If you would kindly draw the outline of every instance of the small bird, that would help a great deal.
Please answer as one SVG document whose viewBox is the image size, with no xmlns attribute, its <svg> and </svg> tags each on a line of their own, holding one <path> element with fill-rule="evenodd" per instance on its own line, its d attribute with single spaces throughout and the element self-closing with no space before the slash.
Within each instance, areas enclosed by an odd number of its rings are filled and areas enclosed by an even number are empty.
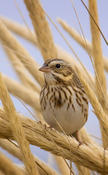
<svg viewBox="0 0 108 175">
<path fill-rule="evenodd" d="M 45 82 L 40 94 L 40 103 L 43 116 L 45 120 L 50 126 L 50 127 L 55 129 L 66 134 L 67 135 L 73 136 L 80 142 L 79 136 L 78 133 L 79 131 L 83 126 L 86 122 L 88 117 L 88 99 L 85 91 L 77 75 L 70 64 L 65 61 L 61 59 L 53 58 L 55 59 L 48 59 L 39 70 L 43 72 L 44 72 L 44 78 Z"/>
</svg>

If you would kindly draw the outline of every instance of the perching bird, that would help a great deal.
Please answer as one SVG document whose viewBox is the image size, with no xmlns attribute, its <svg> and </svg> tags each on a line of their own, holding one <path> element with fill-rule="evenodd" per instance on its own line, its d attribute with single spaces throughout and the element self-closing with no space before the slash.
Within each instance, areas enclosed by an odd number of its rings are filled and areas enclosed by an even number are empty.
<svg viewBox="0 0 108 175">
<path fill-rule="evenodd" d="M 50 126 L 51 127 L 61 132 L 63 132 L 67 135 L 73 135 L 80 143 L 79 135 L 78 137 L 78 132 L 83 126 L 86 122 L 88 117 L 88 99 L 85 91 L 78 77 L 70 64 L 61 59 L 48 59 L 39 70 L 45 73 L 44 74 L 45 83 L 41 91 L 40 96 L 40 103 L 44 119 Z"/>
</svg>

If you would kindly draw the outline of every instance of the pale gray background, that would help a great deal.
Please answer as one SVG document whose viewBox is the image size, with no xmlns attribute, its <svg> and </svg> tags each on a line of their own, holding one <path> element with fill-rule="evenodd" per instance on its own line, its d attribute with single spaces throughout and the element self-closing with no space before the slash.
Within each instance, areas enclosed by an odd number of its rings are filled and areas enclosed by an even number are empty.
<svg viewBox="0 0 108 175">
<path fill-rule="evenodd" d="M 41 0 L 42 4 L 44 8 L 52 19 L 53 19 L 55 23 L 57 23 L 56 21 L 57 17 L 61 17 L 63 19 L 70 25 L 76 29 L 78 31 L 80 31 L 79 25 L 74 12 L 71 1 L 69 0 L 53 0 L 55 1 L 47 0 Z M 16 7 L 15 2 L 14 0 L 4 0 L 0 2 L 0 15 L 3 16 L 7 17 L 20 23 L 21 24 L 25 25 L 23 20 Z M 80 0 L 74 0 L 75 7 L 77 11 L 80 21 L 81 24 L 83 28 L 83 31 L 85 35 L 90 42 L 91 39 L 90 29 L 89 22 L 89 17 L 86 10 L 85 9 L 81 3 Z M 108 1 L 106 1 L 98 0 L 98 7 L 100 23 L 100 26 L 103 32 L 107 39 L 108 39 L 108 8 Z M 92 65 L 88 56 L 82 48 L 80 48 L 76 42 L 71 39 L 67 33 L 63 31 L 59 24 L 57 24 L 58 26 L 72 46 L 77 54 L 80 58 L 83 63 L 87 68 L 87 69 L 93 73 Z M 18 80 L 7 58 L 2 49 L 2 47 L 0 47 L 0 72 L 2 72 L 7 75 L 13 78 Z M 88 121 L 85 126 L 90 134 L 100 137 L 100 134 L 98 122 L 95 116 L 92 112 L 91 106 L 90 105 L 90 109 Z M 19 37 L 17 37 L 18 39 L 22 44 L 39 64 L 42 64 L 43 62 L 41 55 L 38 50 L 26 41 L 22 39 Z M 56 30 L 52 24 L 50 24 L 50 25 L 54 39 L 54 41 L 67 51 L 72 54 L 71 50 L 68 47 L 64 41 Z M 19 1 L 17 0 L 18 5 L 30 29 L 32 29 L 33 28 L 25 6 L 22 0 Z M 33 153 L 41 159 L 47 162 L 48 160 L 48 153 L 36 147 L 31 146 L 33 147 L 32 148 Z M 22 113 L 28 116 L 31 116 L 21 103 L 13 98 L 17 111 Z M 108 56 L 108 48 L 102 38 L 102 45 L 103 51 L 105 56 Z M 10 158 L 15 159 L 14 160 L 17 164 L 19 161 L 11 156 L 6 152 L 4 153 L 10 157 Z M 87 4 L 87 1 L 84 2 Z"/>
</svg>

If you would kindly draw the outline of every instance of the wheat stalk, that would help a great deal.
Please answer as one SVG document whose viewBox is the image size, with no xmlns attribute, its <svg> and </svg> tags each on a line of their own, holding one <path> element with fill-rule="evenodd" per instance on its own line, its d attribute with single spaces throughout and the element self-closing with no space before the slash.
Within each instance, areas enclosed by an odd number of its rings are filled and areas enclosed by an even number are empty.
<svg viewBox="0 0 108 175">
<path fill-rule="evenodd" d="M 8 141 L 10 140 L 4 139 L 0 139 L 0 146 L 4 149 L 6 150 L 11 154 L 16 157 L 20 160 L 23 161 L 23 158 L 20 150 L 18 146 L 18 145 L 15 144 L 15 143 Z M 49 175 L 57 175 L 57 173 L 51 168 L 46 164 L 40 160 L 36 157 L 34 157 L 35 161 L 35 163 L 36 163 L 40 174 L 45 175 L 46 175 L 46 173 Z"/>
<path fill-rule="evenodd" d="M 39 175 L 36 164 L 35 163 L 34 157 L 33 156 L 31 152 L 29 147 L 29 143 L 26 139 L 24 131 L 20 120 L 16 113 L 16 111 L 12 101 L 10 97 L 6 87 L 3 81 L 2 76 L 0 73 L 0 98 L 2 102 L 4 109 L 5 110 L 10 123 L 11 129 L 15 138 L 16 138 L 16 140 L 19 145 L 23 158 L 24 163 L 27 171 L 28 172 L 32 175 Z M 4 102 L 7 101 L 7 103 Z"/>
<path fill-rule="evenodd" d="M 57 57 L 57 53 L 54 43 L 52 36 L 51 31 L 49 27 L 48 23 L 46 19 L 46 17 L 42 8 L 39 0 L 31 0 L 33 1 L 28 0 L 24 0 L 24 1 L 29 12 L 30 18 L 31 16 L 32 23 L 34 27 L 37 38 L 38 44 L 40 48 L 43 58 L 45 59 Z M 45 30 L 42 30 L 43 29 Z"/>
<path fill-rule="evenodd" d="M 82 145 L 82 146 L 78 148 L 78 143 L 75 139 L 64 135 L 56 131 L 49 128 L 45 128 L 44 125 L 40 124 L 37 123 L 30 119 L 28 119 L 24 117 L 17 114 L 19 117 L 22 123 L 26 136 L 27 140 L 32 144 L 40 147 L 41 148 L 51 152 L 56 155 L 61 156 L 69 160 L 76 162 L 77 164 L 85 166 L 93 170 L 95 170 L 101 173 L 102 171 L 103 173 L 103 161 L 104 157 L 103 153 L 104 151 L 103 147 L 101 147 L 92 142 L 92 144 L 88 143 L 88 145 Z M 5 112 L 2 110 L 0 110 L 0 136 L 4 138 L 15 139 L 13 134 L 12 133 L 10 125 Z M 105 173 L 108 173 L 108 152 L 106 149 L 106 164 Z M 70 150 L 70 145 L 71 147 L 71 153 Z M 52 141 L 53 139 L 53 143 Z"/>
<path fill-rule="evenodd" d="M 6 174 L 13 175 L 11 174 L 16 175 L 24 175 L 25 173 L 23 169 L 12 163 L 12 161 L 4 155 L 2 154 L 4 153 L 0 152 L 0 167 L 1 171 L 2 171 Z"/>
</svg>

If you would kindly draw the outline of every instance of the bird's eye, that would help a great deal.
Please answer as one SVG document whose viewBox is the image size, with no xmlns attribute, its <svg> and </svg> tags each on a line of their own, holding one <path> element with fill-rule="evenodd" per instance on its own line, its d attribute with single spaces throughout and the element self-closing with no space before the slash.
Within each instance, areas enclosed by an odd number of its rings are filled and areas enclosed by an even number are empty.
<svg viewBox="0 0 108 175">
<path fill-rule="evenodd" d="M 60 64 L 56 64 L 56 68 L 60 68 L 62 66 Z"/>
</svg>

